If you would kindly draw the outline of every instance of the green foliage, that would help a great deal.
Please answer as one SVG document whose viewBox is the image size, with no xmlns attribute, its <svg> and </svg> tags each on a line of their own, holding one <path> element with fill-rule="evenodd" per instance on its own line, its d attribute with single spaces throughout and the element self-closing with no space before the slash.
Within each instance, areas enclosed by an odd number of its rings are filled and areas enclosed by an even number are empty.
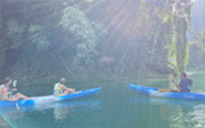
<svg viewBox="0 0 205 128">
<path fill-rule="evenodd" d="M 73 0 L 46 0 L 39 2 L 32 0 L 27 2 L 19 0 L 20 4 L 15 1 L 2 2 L 2 12 L 9 12 L 2 15 L 2 27 L 0 35 L 1 40 L 0 47 L 0 73 L 4 72 L 9 75 L 14 75 L 29 81 L 30 80 L 47 77 L 51 79 L 63 75 L 71 75 L 79 70 L 79 74 L 94 71 L 99 72 L 98 62 L 102 58 L 109 58 L 109 61 L 101 62 L 100 71 L 110 70 L 109 72 L 115 72 L 120 75 L 133 74 L 143 74 L 142 72 L 170 73 L 174 71 L 170 67 L 170 61 L 178 66 L 179 71 L 185 70 L 187 62 L 188 42 L 187 44 L 186 34 L 189 24 L 190 8 L 184 5 L 182 0 L 179 8 L 171 8 L 180 2 L 167 0 L 159 0 L 154 2 L 160 2 L 160 4 L 153 4 L 146 0 L 131 0 L 124 2 L 119 2 L 119 0 L 104 0 L 100 1 L 92 0 L 87 0 L 80 2 Z M 191 45 L 191 52 L 199 48 L 198 45 Z M 14 7 L 15 14 L 9 13 L 12 9 L 5 7 Z M 201 40 L 201 37 L 196 36 L 197 40 Z M 202 54 L 201 50 L 197 55 Z M 203 54 L 205 50 L 203 49 Z"/>
<path fill-rule="evenodd" d="M 192 4 L 192 0 L 186 1 L 182 0 L 177 3 L 177 6 L 175 6 L 173 11 L 174 21 L 174 28 L 176 43 L 176 60 L 177 64 L 178 72 L 182 72 L 186 70 L 186 66 L 188 63 L 188 56 L 189 58 L 188 49 L 188 42 L 186 33 L 187 33 L 190 21 L 190 15 Z"/>
<path fill-rule="evenodd" d="M 28 28 L 29 34 L 29 39 L 30 39 L 32 43 L 36 44 L 37 48 L 41 50 L 41 49 L 44 50 L 49 47 L 50 42 L 48 41 L 46 33 L 45 33 L 40 25 L 30 25 L 29 30 Z"/>
<path fill-rule="evenodd" d="M 188 67 L 190 70 L 204 70 L 205 68 L 204 64 L 205 62 L 205 30 L 204 30 L 200 32 L 199 32 L 192 37 L 190 44 L 189 57 L 190 55 Z"/>
<path fill-rule="evenodd" d="M 170 58 L 176 58 L 176 41 L 177 43 L 176 39 L 172 39 L 172 42 L 169 46 L 169 54 L 168 54 Z"/>
<path fill-rule="evenodd" d="M 62 18 L 60 23 L 63 27 L 65 31 L 67 31 L 71 34 L 75 36 L 76 40 L 78 41 L 77 45 L 77 49 L 76 51 L 77 53 L 74 62 L 74 64 L 81 64 L 87 66 L 91 64 L 94 64 L 94 60 L 93 62 L 94 57 L 98 54 L 95 48 L 98 42 L 99 42 L 92 25 L 91 21 L 88 19 L 83 11 L 75 7 L 68 7 L 64 10 L 64 14 Z M 94 25 L 96 24 L 93 21 Z"/>
<path fill-rule="evenodd" d="M 23 39 L 22 40 L 25 29 L 24 26 L 18 23 L 17 21 L 13 20 L 9 20 L 7 23 L 8 30 L 8 34 L 7 34 L 9 39 L 10 39 L 9 45 L 10 45 L 9 47 L 13 49 L 16 49 L 22 45 Z"/>
</svg>

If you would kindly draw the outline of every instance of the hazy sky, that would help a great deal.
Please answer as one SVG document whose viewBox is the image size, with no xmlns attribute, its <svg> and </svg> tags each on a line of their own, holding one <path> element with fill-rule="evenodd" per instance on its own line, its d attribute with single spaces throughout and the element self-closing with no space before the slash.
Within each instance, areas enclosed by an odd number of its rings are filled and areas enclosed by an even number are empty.
<svg viewBox="0 0 205 128">
<path fill-rule="evenodd" d="M 192 21 L 189 33 L 188 32 L 188 37 L 189 37 L 196 33 L 197 32 L 201 31 L 201 30 L 205 29 L 205 0 L 196 0 L 196 1 L 193 8 L 192 12 L 192 16 L 191 17 Z"/>
</svg>

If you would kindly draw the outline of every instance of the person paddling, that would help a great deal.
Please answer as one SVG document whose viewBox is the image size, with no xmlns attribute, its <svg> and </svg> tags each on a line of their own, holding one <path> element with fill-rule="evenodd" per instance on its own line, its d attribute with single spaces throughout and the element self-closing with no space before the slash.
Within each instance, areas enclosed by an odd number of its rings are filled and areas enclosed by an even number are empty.
<svg viewBox="0 0 205 128">
<path fill-rule="evenodd" d="M 69 88 L 65 86 L 66 80 L 65 78 L 61 78 L 59 82 L 55 84 L 54 89 L 54 95 L 57 96 L 63 96 L 64 95 L 76 93 L 75 89 Z"/>
<path fill-rule="evenodd" d="M 178 92 L 182 93 L 183 92 L 191 92 L 191 87 L 193 83 L 191 79 L 187 78 L 187 74 L 184 72 L 183 71 L 180 75 L 180 80 L 179 84 L 176 82 L 174 82 L 177 88 L 178 88 Z"/>
<path fill-rule="evenodd" d="M 6 77 L 3 81 L 3 83 L 4 84 L 0 85 L 0 100 L 11 101 L 16 101 L 21 99 L 25 100 L 30 99 L 30 98 L 20 93 L 18 93 L 17 90 L 16 88 L 11 89 L 10 86 L 12 83 L 12 79 L 10 77 Z M 17 93 L 13 94 L 15 93 L 11 93 L 13 92 L 17 92 Z"/>
</svg>

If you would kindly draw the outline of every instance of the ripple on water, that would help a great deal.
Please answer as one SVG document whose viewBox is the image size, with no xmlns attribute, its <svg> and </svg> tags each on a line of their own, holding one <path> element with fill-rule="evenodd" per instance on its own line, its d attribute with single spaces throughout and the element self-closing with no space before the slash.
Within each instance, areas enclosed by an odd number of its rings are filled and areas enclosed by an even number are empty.
<svg viewBox="0 0 205 128">
<path fill-rule="evenodd" d="M 187 110 L 184 110 L 184 108 L 180 108 L 177 113 L 172 113 L 175 115 L 170 116 L 170 127 L 173 128 L 184 128 L 182 127 L 191 128 L 203 128 L 201 127 L 205 126 L 205 104 L 201 104 L 199 105 L 195 105 L 190 111 L 190 108 L 187 112 Z"/>
</svg>

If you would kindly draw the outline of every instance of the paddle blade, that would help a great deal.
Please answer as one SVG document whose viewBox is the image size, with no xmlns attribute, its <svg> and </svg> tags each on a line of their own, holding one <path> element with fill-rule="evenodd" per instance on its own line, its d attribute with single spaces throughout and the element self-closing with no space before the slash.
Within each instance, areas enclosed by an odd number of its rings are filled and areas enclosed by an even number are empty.
<svg viewBox="0 0 205 128">
<path fill-rule="evenodd" d="M 166 92 L 170 92 L 170 89 L 162 88 L 157 90 L 159 91 L 158 92 L 162 93 Z"/>
</svg>

